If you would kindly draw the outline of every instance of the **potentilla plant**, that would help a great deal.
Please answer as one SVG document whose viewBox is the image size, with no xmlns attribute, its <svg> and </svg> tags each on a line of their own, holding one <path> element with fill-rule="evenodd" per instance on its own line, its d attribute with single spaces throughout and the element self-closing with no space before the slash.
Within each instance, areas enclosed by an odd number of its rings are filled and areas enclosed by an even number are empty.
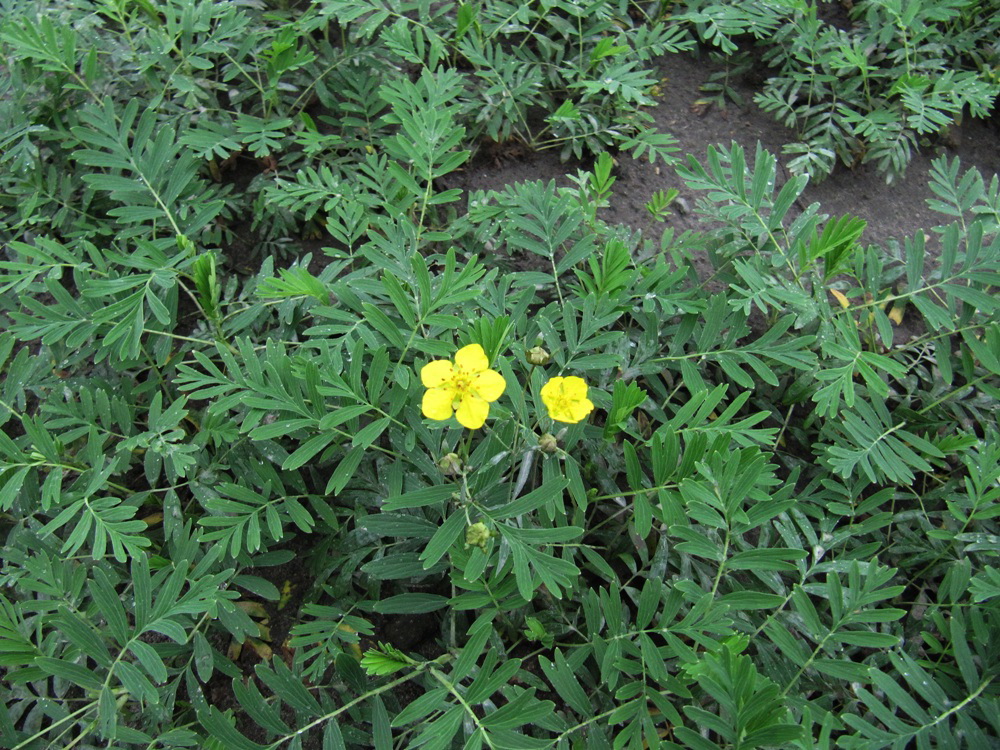
<svg viewBox="0 0 1000 750">
<path fill-rule="evenodd" d="M 994 289 L 1000 281 L 1000 187 L 954 160 L 935 159 L 930 180 L 942 224 L 888 249 L 864 244 L 864 221 L 795 209 L 805 178 L 779 183 L 773 155 L 714 145 L 677 170 L 710 225 L 706 232 L 647 237 L 597 216 L 615 203 L 613 157 L 602 153 L 566 187 L 535 180 L 465 195 L 442 180 L 468 162 L 480 133 L 586 147 L 666 143 L 609 125 L 642 104 L 644 81 L 635 63 L 663 50 L 670 35 L 641 8 L 601 2 L 364 5 L 336 2 L 262 12 L 252 5 L 170 0 L 163 4 L 15 4 L 0 28 L 5 53 L 0 227 L 7 252 L 0 264 L 0 558 L 0 744 L 24 750 L 47 747 L 364 748 L 766 748 L 987 747 L 1000 732 L 997 704 L 1000 331 Z M 524 112 L 509 93 L 556 106 L 542 133 L 518 128 Z M 663 220 L 670 197 L 651 195 L 650 213 Z M 698 277 L 695 256 L 712 263 L 711 276 Z M 545 99 L 563 87 L 570 105 Z"/>
<path fill-rule="evenodd" d="M 722 105 L 727 97 L 740 99 L 728 81 L 753 69 L 765 71 L 766 80 L 753 102 L 797 134 L 796 140 L 783 146 L 791 172 L 823 180 L 839 163 L 852 168 L 861 163 L 873 163 L 890 184 L 900 179 L 916 152 L 950 137 L 950 131 L 968 117 L 988 117 L 1000 92 L 1000 2 L 953 3 L 925 0 L 904 3 L 863 0 L 846 5 L 850 21 L 831 18 L 817 3 L 761 3 L 733 0 L 720 3 L 690 0 L 673 21 L 694 26 L 701 39 L 726 53 L 716 58 L 726 69 L 712 75 L 705 87 Z M 753 37 L 760 59 L 740 42 Z"/>
<path fill-rule="evenodd" d="M 461 477 L 458 500 L 466 521 L 466 543 L 480 548 L 487 559 L 490 551 L 484 542 L 492 536 L 498 536 L 507 541 L 502 530 L 507 524 L 496 523 L 502 518 L 509 518 L 512 505 L 520 513 L 525 504 L 518 505 L 514 498 L 527 481 L 527 476 L 514 485 L 511 500 L 498 508 L 504 515 L 497 517 L 494 509 L 481 506 L 478 493 L 474 495 L 470 488 L 482 486 L 475 477 L 469 478 L 476 468 L 469 461 L 475 447 L 473 431 L 484 427 L 492 403 L 499 400 L 507 385 L 503 375 L 489 368 L 490 363 L 481 344 L 470 344 L 456 351 L 454 361 L 436 360 L 422 366 L 420 374 L 422 384 L 426 387 L 421 406 L 423 416 L 436 421 L 447 421 L 454 417 L 460 425 L 469 431 L 454 450 L 447 453 L 437 464 L 445 475 Z M 563 377 L 557 376 L 547 380 L 540 390 L 540 399 L 547 411 L 545 416 L 538 415 L 534 421 L 539 425 L 546 421 L 578 424 L 594 410 L 594 404 L 586 397 L 588 388 L 583 379 L 576 376 Z M 558 440 L 548 432 L 538 435 L 529 424 L 517 424 L 519 442 L 550 454 L 558 450 Z M 515 567 L 514 572 L 519 588 L 530 599 L 534 586 L 525 569 Z M 501 453 L 492 457 L 483 456 L 487 464 L 494 466 L 502 465 L 505 455 Z M 466 581 L 474 581 L 485 572 L 477 559 L 474 575 L 466 575 Z M 553 498 L 541 493 L 530 504 L 551 502 Z M 443 530 L 450 527 L 447 521 L 441 526 L 442 544 L 450 543 Z M 509 410 L 498 418 L 510 422 L 512 417 Z M 480 515 L 494 523 L 489 524 L 477 519 Z"/>
</svg>

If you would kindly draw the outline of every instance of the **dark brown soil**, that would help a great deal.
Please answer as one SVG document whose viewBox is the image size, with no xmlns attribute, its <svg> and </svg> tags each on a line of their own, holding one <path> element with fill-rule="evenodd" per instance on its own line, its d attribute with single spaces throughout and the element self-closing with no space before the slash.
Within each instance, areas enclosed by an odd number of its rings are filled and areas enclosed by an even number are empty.
<svg viewBox="0 0 1000 750">
<path fill-rule="evenodd" d="M 1000 171 L 1000 118 L 996 114 L 990 121 L 967 118 L 961 126 L 953 127 L 940 144 L 915 155 L 904 178 L 890 187 L 871 164 L 849 169 L 839 164 L 829 179 L 808 186 L 798 208 L 819 201 L 824 212 L 832 216 L 851 214 L 869 222 L 862 242 L 883 245 L 943 223 L 945 217 L 930 210 L 925 202 L 933 196 L 927 184 L 931 161 L 940 153 L 961 157 L 962 169 L 977 166 L 987 180 Z M 731 82 L 747 105 L 704 106 L 705 95 L 699 88 L 720 67 L 690 55 L 673 55 L 661 60 L 663 100 L 652 112 L 659 129 L 679 139 L 680 155 L 691 154 L 704 163 L 707 145 L 741 143 L 751 160 L 758 142 L 779 157 L 782 175 L 787 178 L 787 157 L 781 156 L 782 145 L 797 140 L 795 133 L 774 120 L 751 101 L 756 89 L 746 79 Z M 633 160 L 624 154 L 618 156 L 618 171 L 611 204 L 602 217 L 611 222 L 628 224 L 657 240 L 663 230 L 650 217 L 644 206 L 654 191 L 675 188 L 682 191 L 669 224 L 678 232 L 705 227 L 693 209 L 696 196 L 688 190 L 674 169 Z M 470 190 L 499 189 L 510 182 L 555 179 L 561 184 L 570 184 L 564 174 L 575 172 L 579 165 L 561 163 L 556 152 L 540 152 L 517 159 L 475 158 L 462 175 L 449 175 L 450 185 Z"/>
</svg>

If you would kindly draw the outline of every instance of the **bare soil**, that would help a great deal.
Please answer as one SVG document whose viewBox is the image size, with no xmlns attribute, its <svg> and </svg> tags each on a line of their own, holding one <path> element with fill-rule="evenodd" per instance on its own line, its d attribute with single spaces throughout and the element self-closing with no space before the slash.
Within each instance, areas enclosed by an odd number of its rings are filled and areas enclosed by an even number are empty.
<svg viewBox="0 0 1000 750">
<path fill-rule="evenodd" d="M 904 177 L 891 187 L 872 165 L 860 165 L 850 170 L 839 163 L 833 174 L 822 182 L 810 184 L 799 202 L 799 209 L 819 201 L 824 213 L 834 216 L 851 214 L 869 222 L 862 241 L 882 246 L 943 223 L 946 218 L 927 207 L 927 199 L 935 197 L 928 187 L 930 164 L 937 155 L 960 156 L 963 169 L 976 166 L 987 180 L 1000 172 L 1000 116 L 996 111 L 990 120 L 966 118 L 962 125 L 951 128 L 947 135 L 915 155 Z M 660 60 L 663 100 L 652 112 L 659 129 L 679 139 L 680 155 L 691 154 L 704 164 L 708 144 L 727 146 L 734 141 L 742 145 L 751 159 L 758 142 L 778 157 L 782 176 L 787 179 L 787 157 L 780 155 L 783 145 L 797 140 L 796 135 L 753 104 L 753 98 L 766 71 L 752 71 L 747 76 L 730 82 L 747 105 L 704 106 L 705 93 L 699 89 L 721 67 L 692 55 L 671 55 Z M 622 154 L 617 157 L 618 166 L 611 205 L 603 214 L 604 220 L 628 225 L 657 240 L 662 230 L 649 215 L 644 206 L 654 191 L 675 188 L 681 191 L 670 224 L 678 233 L 706 226 L 693 210 L 696 196 L 688 190 L 674 169 L 639 161 Z M 565 175 L 581 167 L 577 164 L 560 162 L 557 152 L 548 151 L 510 158 L 478 155 L 461 175 L 449 175 L 449 187 L 461 187 L 467 190 L 496 190 L 511 182 L 554 179 L 561 184 L 570 184 Z M 695 262 L 701 271 L 706 263 Z"/>
</svg>

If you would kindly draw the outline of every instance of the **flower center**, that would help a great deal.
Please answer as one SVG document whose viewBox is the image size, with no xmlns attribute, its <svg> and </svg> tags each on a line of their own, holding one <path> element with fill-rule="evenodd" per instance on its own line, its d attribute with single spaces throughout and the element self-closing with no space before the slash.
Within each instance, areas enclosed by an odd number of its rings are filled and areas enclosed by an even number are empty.
<svg viewBox="0 0 1000 750">
<path fill-rule="evenodd" d="M 553 403 L 554 409 L 560 412 L 565 412 L 569 411 L 571 399 L 563 395 L 553 397 Z"/>
<path fill-rule="evenodd" d="M 470 376 L 458 372 L 453 378 L 451 385 L 455 393 L 455 403 L 459 402 L 470 393 L 472 386 L 472 380 Z"/>
</svg>

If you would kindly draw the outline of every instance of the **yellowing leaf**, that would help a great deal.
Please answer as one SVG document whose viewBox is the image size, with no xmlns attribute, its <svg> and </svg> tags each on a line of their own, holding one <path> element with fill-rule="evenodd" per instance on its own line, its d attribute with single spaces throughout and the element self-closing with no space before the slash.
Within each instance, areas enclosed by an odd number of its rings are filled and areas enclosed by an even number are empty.
<svg viewBox="0 0 1000 750">
<path fill-rule="evenodd" d="M 292 592 L 294 588 L 290 580 L 286 580 L 282 587 L 279 601 L 276 607 L 279 611 L 286 607 L 291 600 Z"/>
<path fill-rule="evenodd" d="M 346 650 L 359 660 L 362 658 L 362 651 L 358 643 L 356 642 L 346 644 Z M 353 634 L 357 632 L 356 630 L 346 623 L 342 623 L 337 627 L 340 631 Z"/>
<path fill-rule="evenodd" d="M 241 601 L 236 603 L 246 614 L 252 617 L 266 621 L 268 618 L 268 614 L 265 608 L 261 603 L 253 601 Z"/>
<path fill-rule="evenodd" d="M 902 321 L 904 313 L 904 308 L 901 306 L 893 306 L 891 310 L 889 311 L 888 316 L 891 321 L 897 325 L 900 325 Z"/>
<path fill-rule="evenodd" d="M 837 299 L 842 308 L 846 309 L 850 307 L 850 303 L 846 295 L 838 290 L 834 289 L 829 289 L 830 293 Z"/>
<path fill-rule="evenodd" d="M 256 653 L 261 660 L 268 661 L 272 658 L 273 652 L 270 646 L 254 638 L 248 638 L 245 644 L 250 646 Z"/>
</svg>

